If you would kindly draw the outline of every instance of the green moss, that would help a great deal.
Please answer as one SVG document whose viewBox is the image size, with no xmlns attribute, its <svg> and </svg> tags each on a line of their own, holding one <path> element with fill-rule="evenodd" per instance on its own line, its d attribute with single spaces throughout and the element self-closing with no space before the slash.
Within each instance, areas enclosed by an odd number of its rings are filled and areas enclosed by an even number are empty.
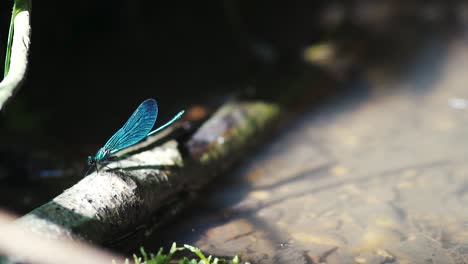
<svg viewBox="0 0 468 264">
<path fill-rule="evenodd" d="M 259 101 L 260 102 L 242 103 L 232 103 L 225 106 L 220 110 L 219 116 L 226 116 L 243 117 L 236 120 L 237 123 L 229 130 L 227 130 L 222 144 L 213 143 L 209 150 L 200 157 L 200 163 L 207 164 L 229 154 L 231 152 L 236 152 L 240 148 L 246 145 L 248 140 L 252 140 L 254 135 L 263 129 L 279 116 L 280 112 L 280 106 Z"/>
</svg>

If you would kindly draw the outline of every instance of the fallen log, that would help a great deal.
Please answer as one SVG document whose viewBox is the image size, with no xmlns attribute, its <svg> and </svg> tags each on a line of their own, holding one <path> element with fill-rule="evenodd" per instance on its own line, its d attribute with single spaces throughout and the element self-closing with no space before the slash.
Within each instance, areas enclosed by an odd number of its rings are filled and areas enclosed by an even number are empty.
<svg viewBox="0 0 468 264">
<path fill-rule="evenodd" d="M 278 117 L 280 112 L 277 105 L 258 101 L 256 102 L 232 102 L 223 106 L 192 135 L 185 140 L 171 140 L 159 145 L 148 142 L 139 144 L 106 165 L 98 171 L 93 172 L 52 200 L 20 218 L 17 223 L 37 234 L 56 239 L 64 238 L 90 242 L 94 244 L 114 247 L 131 237 L 140 237 L 148 234 L 158 226 L 172 217 L 191 201 L 194 193 L 244 155 L 246 150 L 262 136 Z"/>
</svg>

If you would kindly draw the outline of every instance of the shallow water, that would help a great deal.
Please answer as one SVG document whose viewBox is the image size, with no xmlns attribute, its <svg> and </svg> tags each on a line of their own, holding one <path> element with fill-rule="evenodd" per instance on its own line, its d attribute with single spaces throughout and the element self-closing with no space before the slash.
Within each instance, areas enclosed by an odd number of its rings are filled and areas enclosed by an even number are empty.
<svg viewBox="0 0 468 264">
<path fill-rule="evenodd" d="M 468 214 L 465 206 L 468 201 L 468 147 L 468 109 L 465 101 L 468 97 L 467 83 L 468 45 L 464 40 L 432 40 L 401 73 L 389 74 L 383 69 L 367 69 L 361 80 L 353 84 L 352 93 L 342 95 L 326 105 L 312 108 L 291 126 L 285 128 L 273 142 L 239 167 L 233 175 L 226 175 L 207 190 L 208 195 L 196 203 L 189 217 L 183 217 L 157 236 L 181 243 L 193 243 L 212 255 L 229 256 L 240 253 L 245 259 L 257 263 L 465 263 L 468 250 L 468 233 L 466 229 Z"/>
</svg>

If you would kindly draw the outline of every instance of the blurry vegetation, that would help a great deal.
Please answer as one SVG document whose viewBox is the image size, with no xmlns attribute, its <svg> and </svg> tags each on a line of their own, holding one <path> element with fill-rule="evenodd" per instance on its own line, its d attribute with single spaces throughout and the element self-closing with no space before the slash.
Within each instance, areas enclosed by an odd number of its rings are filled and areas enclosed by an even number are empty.
<svg viewBox="0 0 468 264">
<path fill-rule="evenodd" d="M 184 247 L 177 247 L 175 242 L 173 243 L 171 248 L 167 254 L 163 253 L 163 248 L 161 248 L 156 255 L 152 254 L 148 255 L 145 251 L 143 247 L 140 248 L 141 257 L 134 254 L 133 257 L 133 264 L 168 264 L 172 263 L 185 264 L 239 264 L 241 263 L 238 256 L 234 256 L 231 260 L 227 260 L 222 258 L 212 257 L 211 255 L 207 257 L 202 253 L 200 249 L 189 245 L 184 245 Z M 185 251 L 187 250 L 196 255 L 198 259 L 184 257 L 178 261 L 172 257 L 177 252 Z M 131 264 L 130 260 L 126 259 L 125 264 Z M 114 260 L 113 264 L 117 264 Z"/>
</svg>

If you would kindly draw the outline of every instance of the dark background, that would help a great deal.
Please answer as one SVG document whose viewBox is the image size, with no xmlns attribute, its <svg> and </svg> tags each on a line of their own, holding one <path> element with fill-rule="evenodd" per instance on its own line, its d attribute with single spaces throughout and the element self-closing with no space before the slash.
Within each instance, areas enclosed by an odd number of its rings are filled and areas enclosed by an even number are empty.
<svg viewBox="0 0 468 264">
<path fill-rule="evenodd" d="M 33 4 L 32 25 L 33 31 L 31 57 L 31 65 L 27 82 L 3 113 L 3 132 L 9 132 L 9 137 L 19 137 L 27 141 L 45 145 L 57 141 L 67 144 L 101 144 L 121 125 L 140 102 L 149 97 L 157 99 L 160 105 L 160 115 L 163 120 L 190 104 L 203 102 L 203 97 L 229 88 L 245 73 L 242 51 L 238 49 L 223 15 L 223 6 L 214 1 L 203 6 L 197 4 L 164 2 L 160 3 L 144 2 L 105 1 L 97 3 L 89 1 L 79 2 L 72 5 L 48 1 Z M 3 7 L 2 12 L 9 14 L 9 8 Z M 3 29 L 4 33 L 9 22 L 5 20 Z"/>
</svg>

